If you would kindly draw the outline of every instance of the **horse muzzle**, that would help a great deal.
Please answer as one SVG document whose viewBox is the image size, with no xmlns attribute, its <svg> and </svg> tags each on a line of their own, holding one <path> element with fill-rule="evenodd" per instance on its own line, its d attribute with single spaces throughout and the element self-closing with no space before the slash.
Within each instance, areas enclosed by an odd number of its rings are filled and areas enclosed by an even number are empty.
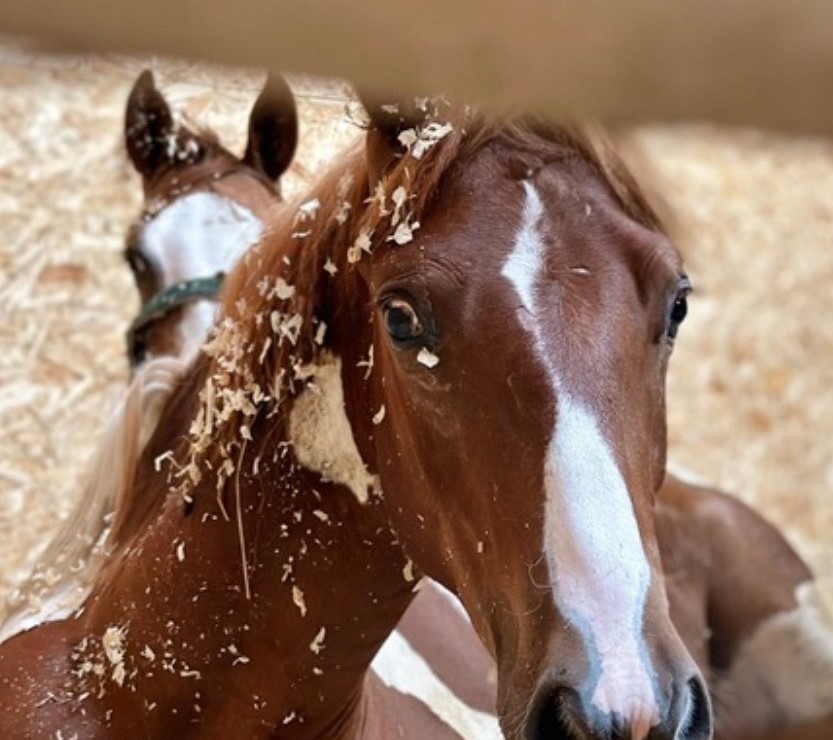
<svg viewBox="0 0 833 740">
<path fill-rule="evenodd" d="M 705 685 L 700 675 L 694 675 L 673 681 L 665 715 L 657 720 L 655 714 L 638 703 L 626 707 L 623 712 L 603 713 L 594 709 L 586 692 L 570 686 L 556 683 L 545 683 L 537 691 L 525 724 L 523 740 L 709 740 L 712 736 L 712 710 Z"/>
</svg>

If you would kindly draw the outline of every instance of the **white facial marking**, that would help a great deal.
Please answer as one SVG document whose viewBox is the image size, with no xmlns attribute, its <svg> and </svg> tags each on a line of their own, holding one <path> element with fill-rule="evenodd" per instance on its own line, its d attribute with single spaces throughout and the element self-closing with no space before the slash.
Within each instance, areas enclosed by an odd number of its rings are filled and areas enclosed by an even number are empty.
<svg viewBox="0 0 833 740">
<path fill-rule="evenodd" d="M 187 359 L 193 357 L 204 343 L 206 335 L 214 323 L 216 318 L 217 302 L 206 299 L 192 302 L 184 307 L 182 316 L 177 325 L 177 330 L 180 338 L 177 356 L 183 359 Z"/>
<path fill-rule="evenodd" d="M 650 578 L 650 568 L 645 557 L 629 493 L 609 447 L 592 415 L 563 391 L 558 395 L 558 412 L 555 433 L 547 452 L 545 483 L 547 495 L 545 518 L 546 547 L 557 600 L 563 614 L 572 621 L 593 646 L 600 673 L 592 699 L 594 705 L 604 713 L 619 713 L 634 722 L 640 717 L 645 732 L 659 720 L 652 682 L 642 658 L 647 652 L 642 635 L 643 614 Z"/>
<path fill-rule="evenodd" d="M 503 737 L 496 716 L 473 709 L 460 699 L 434 672 L 431 667 L 398 631 L 393 631 L 372 663 L 372 667 L 386 685 L 418 699 L 443 722 L 454 730 L 460 737 L 475 740 L 497 740 Z"/>
<path fill-rule="evenodd" d="M 321 474 L 324 479 L 348 486 L 361 503 L 367 503 L 370 492 L 379 490 L 378 477 L 368 472 L 359 454 L 345 410 L 340 359 L 325 353 L 319 363 L 313 368 L 314 382 L 295 400 L 289 417 L 288 434 L 299 462 L 305 467 Z"/>
<path fill-rule="evenodd" d="M 250 210 L 216 193 L 198 192 L 178 199 L 159 213 L 145 228 L 142 234 L 142 252 L 161 269 L 160 279 L 165 288 L 181 281 L 214 276 L 219 272 L 228 272 L 247 248 L 261 236 L 263 224 Z M 202 300 L 188 305 L 179 327 L 182 348 L 178 356 L 186 358 L 196 353 L 214 321 L 216 304 L 212 301 Z"/>
<path fill-rule="evenodd" d="M 543 244 L 537 227 L 544 212 L 541 200 L 532 183 L 525 182 L 526 200 L 514 247 L 501 272 L 514 286 L 530 319 L 523 325 L 533 336 L 536 349 L 547 371 L 557 403 L 557 419 L 547 450 L 544 473 L 546 497 L 544 546 L 558 610 L 581 632 L 588 650 L 593 706 L 605 714 L 616 713 L 630 720 L 632 735 L 642 738 L 660 720 L 642 631 L 643 615 L 651 576 L 629 492 L 610 448 L 593 414 L 565 390 L 555 367 L 549 361 L 545 338 L 540 328 L 535 291 L 543 265 Z"/>
</svg>

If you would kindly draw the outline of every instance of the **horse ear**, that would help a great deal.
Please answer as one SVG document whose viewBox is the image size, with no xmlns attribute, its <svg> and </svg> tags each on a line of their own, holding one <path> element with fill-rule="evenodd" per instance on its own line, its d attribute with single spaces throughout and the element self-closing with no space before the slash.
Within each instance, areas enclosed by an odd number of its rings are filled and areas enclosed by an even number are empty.
<svg viewBox="0 0 833 740">
<path fill-rule="evenodd" d="M 370 119 L 366 145 L 371 184 L 383 176 L 392 163 L 407 151 L 407 147 L 400 137 L 406 131 L 420 126 L 426 119 L 428 114 L 425 99 L 415 99 L 392 102 L 381 102 L 380 98 L 359 92 L 359 97 Z"/>
<path fill-rule="evenodd" d="M 150 179 L 161 166 L 170 161 L 169 149 L 175 126 L 171 110 L 161 93 L 156 89 L 153 76 L 149 70 L 145 70 L 139 75 L 128 97 L 125 114 L 125 144 L 129 157 L 135 168 L 144 178 Z"/>
<path fill-rule="evenodd" d="M 288 168 L 292 160 L 297 144 L 298 130 L 297 112 L 294 97 L 288 85 L 282 76 L 269 74 L 263 89 L 257 99 L 250 115 L 248 139 L 243 159 L 244 163 L 266 175 L 269 179 L 276 181 Z"/>
</svg>

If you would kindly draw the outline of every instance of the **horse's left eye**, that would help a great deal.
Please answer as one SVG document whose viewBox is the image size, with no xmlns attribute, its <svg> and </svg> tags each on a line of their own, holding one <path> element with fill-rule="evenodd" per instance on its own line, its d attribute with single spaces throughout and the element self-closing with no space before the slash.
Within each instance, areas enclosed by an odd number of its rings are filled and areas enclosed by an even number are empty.
<svg viewBox="0 0 833 740">
<path fill-rule="evenodd" d="M 689 281 L 684 278 L 679 287 L 668 318 L 667 331 L 667 335 L 670 339 L 674 339 L 677 335 L 680 325 L 684 320 L 688 312 L 687 297 L 691 289 Z"/>
<path fill-rule="evenodd" d="M 407 342 L 421 336 L 423 332 L 423 327 L 413 307 L 406 301 L 399 298 L 393 298 L 386 302 L 383 309 L 384 320 L 386 328 L 391 338 L 398 342 Z"/>
</svg>

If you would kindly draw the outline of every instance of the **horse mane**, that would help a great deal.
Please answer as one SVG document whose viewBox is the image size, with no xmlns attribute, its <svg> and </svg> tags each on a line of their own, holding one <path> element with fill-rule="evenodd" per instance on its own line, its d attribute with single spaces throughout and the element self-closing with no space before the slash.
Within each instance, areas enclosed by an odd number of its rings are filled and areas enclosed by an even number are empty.
<svg viewBox="0 0 833 740">
<path fill-rule="evenodd" d="M 507 146 L 542 161 L 576 161 L 591 168 L 629 216 L 649 228 L 660 229 L 659 220 L 611 147 L 596 133 L 574 127 L 550 125 L 535 117 L 494 120 L 463 110 L 448 110 L 439 129 L 422 128 L 433 135 L 417 157 L 412 146 L 377 179 L 369 171 L 363 144 L 353 145 L 304 196 L 280 212 L 258 245 L 250 249 L 226 281 L 219 320 L 203 348 L 206 358 L 198 408 L 183 445 L 173 452 L 177 468 L 170 473 L 171 486 L 189 502 L 208 472 L 213 476 L 220 506 L 225 483 L 233 478 L 249 442 L 261 451 L 265 442 L 280 434 L 288 413 L 284 401 L 297 395 L 315 371 L 315 361 L 324 344 L 328 324 L 335 313 L 351 310 L 359 291 L 349 289 L 362 255 L 390 244 L 418 239 L 418 223 L 429 210 L 444 181 L 486 146 Z M 269 419 L 270 433 L 253 435 L 253 428 Z"/>
<path fill-rule="evenodd" d="M 74 508 L 51 541 L 36 558 L 29 574 L 9 595 L 0 622 L 0 642 L 26 628 L 70 614 L 81 605 L 110 551 L 110 523 L 115 513 L 124 510 L 132 487 L 138 459 L 157 423 L 165 403 L 183 373 L 184 363 L 170 357 L 150 361 L 140 368 L 106 423 L 104 432 L 90 462 L 82 489 Z"/>
</svg>

